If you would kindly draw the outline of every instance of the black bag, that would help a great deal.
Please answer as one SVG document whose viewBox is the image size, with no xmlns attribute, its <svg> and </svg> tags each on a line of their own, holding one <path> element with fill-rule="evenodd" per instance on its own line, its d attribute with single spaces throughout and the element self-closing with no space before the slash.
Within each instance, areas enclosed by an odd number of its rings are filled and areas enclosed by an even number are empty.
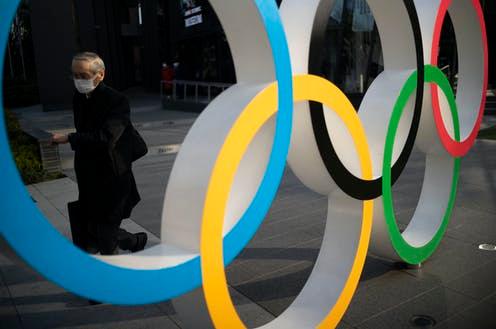
<svg viewBox="0 0 496 329">
<path fill-rule="evenodd" d="M 148 150 L 146 143 L 136 129 L 132 126 L 131 125 L 131 130 L 132 138 L 131 137 L 132 144 L 132 151 L 131 158 L 132 162 L 133 162 L 141 158 L 147 154 Z"/>
<path fill-rule="evenodd" d="M 118 138 L 115 145 L 110 145 L 109 150 L 109 156 L 112 162 L 114 173 L 118 176 L 122 175 L 131 168 L 132 163 L 147 154 L 148 150 L 146 143 L 132 124 L 129 124 Z"/>
</svg>

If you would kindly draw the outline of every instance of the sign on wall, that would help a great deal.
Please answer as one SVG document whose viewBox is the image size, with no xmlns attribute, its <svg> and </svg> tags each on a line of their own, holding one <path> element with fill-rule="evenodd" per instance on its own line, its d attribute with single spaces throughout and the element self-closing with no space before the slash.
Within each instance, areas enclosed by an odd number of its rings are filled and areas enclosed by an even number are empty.
<svg viewBox="0 0 496 329">
<path fill-rule="evenodd" d="M 182 13 L 184 17 L 185 27 L 190 27 L 202 23 L 203 21 L 202 6 L 198 5 L 197 0 L 180 0 L 180 4 Z"/>
</svg>

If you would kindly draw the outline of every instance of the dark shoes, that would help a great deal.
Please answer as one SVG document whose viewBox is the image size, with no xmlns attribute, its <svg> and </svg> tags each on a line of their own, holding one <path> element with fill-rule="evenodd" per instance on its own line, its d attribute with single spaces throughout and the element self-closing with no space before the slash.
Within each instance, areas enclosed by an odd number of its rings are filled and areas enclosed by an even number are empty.
<svg viewBox="0 0 496 329">
<path fill-rule="evenodd" d="M 144 232 L 140 232 L 135 234 L 134 234 L 136 238 L 136 244 L 131 248 L 130 249 L 131 252 L 135 252 L 143 250 L 146 245 L 148 238 L 147 234 Z"/>
<path fill-rule="evenodd" d="M 121 228 L 120 227 L 118 234 L 118 245 L 121 250 L 128 250 L 132 252 L 142 251 L 146 245 L 148 238 L 147 234 L 145 232 L 141 232 L 133 234 Z"/>
<path fill-rule="evenodd" d="M 132 252 L 135 252 L 143 250 L 147 244 L 148 238 L 147 234 L 144 232 L 135 233 L 135 234 L 128 232 L 123 229 L 119 229 L 118 237 L 117 241 L 118 247 L 117 247 L 111 251 L 102 250 L 102 248 L 97 247 L 97 243 L 89 243 L 84 250 L 88 253 L 93 255 L 99 253 L 103 255 L 117 255 L 119 249 L 124 250 L 128 250 Z"/>
</svg>

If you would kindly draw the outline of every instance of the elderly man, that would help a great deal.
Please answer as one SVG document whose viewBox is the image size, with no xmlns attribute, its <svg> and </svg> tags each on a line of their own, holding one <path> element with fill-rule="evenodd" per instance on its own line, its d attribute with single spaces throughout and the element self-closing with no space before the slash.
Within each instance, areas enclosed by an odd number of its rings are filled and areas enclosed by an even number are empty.
<svg viewBox="0 0 496 329">
<path fill-rule="evenodd" d="M 74 120 L 76 132 L 68 135 L 56 134 L 52 136 L 53 142 L 60 144 L 69 143 L 75 152 L 74 166 L 79 190 L 79 200 L 68 204 L 73 241 L 77 246 L 91 253 L 99 252 L 103 255 L 110 255 L 118 253 L 118 247 L 125 250 L 137 251 L 143 249 L 147 240 L 146 233 L 131 234 L 119 228 L 122 220 L 129 217 L 133 208 L 140 200 L 131 166 L 133 160 L 131 147 L 137 134 L 132 126 L 130 119 L 130 107 L 126 97 L 103 83 L 105 75 L 105 64 L 97 54 L 86 52 L 73 56 L 72 70 L 75 87 L 73 102 Z"/>
</svg>

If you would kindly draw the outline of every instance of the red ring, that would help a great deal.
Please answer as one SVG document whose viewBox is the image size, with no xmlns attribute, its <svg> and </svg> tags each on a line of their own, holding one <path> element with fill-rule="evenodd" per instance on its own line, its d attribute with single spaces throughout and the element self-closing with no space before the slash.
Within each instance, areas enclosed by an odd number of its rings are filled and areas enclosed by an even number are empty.
<svg viewBox="0 0 496 329">
<path fill-rule="evenodd" d="M 439 136 L 443 145 L 450 155 L 456 157 L 460 157 L 466 155 L 473 145 L 478 134 L 483 116 L 485 107 L 488 78 L 488 55 L 487 36 L 485 23 L 482 9 L 478 0 L 472 0 L 472 4 L 478 16 L 481 29 L 484 59 L 484 74 L 480 107 L 478 117 L 472 131 L 468 137 L 460 142 L 455 141 L 449 134 L 444 124 L 440 109 L 438 89 L 435 85 L 431 85 L 432 101 L 433 114 Z M 442 0 L 438 12 L 435 25 L 434 32 L 431 55 L 431 62 L 433 66 L 438 66 L 439 45 L 442 27 L 447 11 L 453 0 Z"/>
</svg>

